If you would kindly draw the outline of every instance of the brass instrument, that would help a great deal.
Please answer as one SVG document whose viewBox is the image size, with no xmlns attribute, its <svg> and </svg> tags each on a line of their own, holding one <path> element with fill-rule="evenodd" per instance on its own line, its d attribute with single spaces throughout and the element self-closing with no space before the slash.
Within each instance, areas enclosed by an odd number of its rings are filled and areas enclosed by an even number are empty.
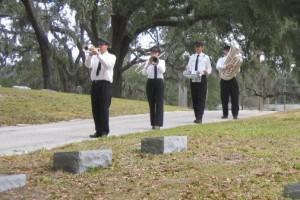
<svg viewBox="0 0 300 200">
<path fill-rule="evenodd" d="M 96 48 L 92 45 L 91 46 L 87 45 L 83 45 L 82 48 L 85 53 L 89 53 L 93 50 Z M 96 47 L 97 51 L 101 51 L 99 50 L 101 49 L 97 48 Z"/>
<path fill-rule="evenodd" d="M 242 64 L 243 60 L 238 54 L 240 53 L 240 50 L 232 45 L 231 45 L 230 49 L 228 53 L 227 58 L 224 64 L 225 65 L 229 64 L 227 63 L 232 63 L 232 67 L 228 69 L 227 68 L 219 70 L 219 74 L 221 78 L 221 79 L 226 80 L 230 80 L 235 77 L 235 76 L 239 70 Z"/>
<path fill-rule="evenodd" d="M 142 65 L 138 65 L 140 66 L 136 67 L 134 71 L 138 74 L 140 74 L 145 67 Z"/>
<path fill-rule="evenodd" d="M 138 66 L 135 70 L 136 73 L 139 74 L 141 73 L 143 69 L 147 68 L 150 64 L 155 65 L 157 65 L 159 62 L 159 58 L 166 53 L 164 51 L 163 53 L 158 56 L 159 57 L 153 56 L 151 56 L 148 60 L 148 64 L 146 66 L 142 65 Z"/>
<path fill-rule="evenodd" d="M 149 64 L 156 65 L 160 62 L 159 61 L 158 57 L 154 56 L 151 56 L 149 59 Z"/>
</svg>

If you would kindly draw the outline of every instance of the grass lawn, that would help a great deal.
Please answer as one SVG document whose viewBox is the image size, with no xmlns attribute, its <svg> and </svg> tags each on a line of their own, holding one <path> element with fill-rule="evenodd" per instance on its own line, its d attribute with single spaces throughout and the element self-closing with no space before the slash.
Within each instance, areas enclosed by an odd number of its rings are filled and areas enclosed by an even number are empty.
<svg viewBox="0 0 300 200">
<path fill-rule="evenodd" d="M 52 92 L 41 90 L 23 90 L 12 88 L 8 88 L 0 87 L 0 126 L 14 125 L 19 124 L 39 124 L 75 119 L 81 119 L 92 118 L 91 108 L 90 95 L 83 95 L 66 93 L 56 92 Z M 148 101 L 139 101 L 124 99 L 113 98 L 110 110 L 110 116 L 116 116 L 134 114 L 140 114 L 149 113 Z M 166 105 L 164 111 L 191 110 L 186 108 Z"/>
<path fill-rule="evenodd" d="M 244 200 L 253 199 L 283 199 L 283 186 L 300 181 L 300 110 L 285 112 L 280 112 L 275 114 L 253 118 L 236 120 L 227 122 L 185 126 L 164 130 L 133 134 L 119 137 L 103 138 L 69 145 L 51 150 L 44 150 L 24 155 L 19 155 L 0 157 L 0 174 L 26 174 L 28 179 L 25 187 L 0 193 L 0 199 L 101 199 L 110 200 L 123 199 L 156 199 L 234 199 Z M 113 163 L 111 167 L 105 168 L 94 168 L 80 175 L 52 170 L 52 157 L 54 152 L 67 151 L 94 150 L 95 149 L 113 149 Z M 162 155 L 145 154 L 140 152 L 140 143 L 142 138 L 169 135 L 181 135 L 188 136 L 188 150 L 174 154 Z"/>
</svg>

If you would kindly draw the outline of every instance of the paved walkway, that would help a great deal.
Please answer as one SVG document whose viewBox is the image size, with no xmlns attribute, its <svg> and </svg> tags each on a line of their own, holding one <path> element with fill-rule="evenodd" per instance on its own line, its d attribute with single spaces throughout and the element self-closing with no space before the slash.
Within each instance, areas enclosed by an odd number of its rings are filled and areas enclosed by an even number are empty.
<svg viewBox="0 0 300 200">
<path fill-rule="evenodd" d="M 78 142 L 86 140 L 92 140 L 87 136 L 94 133 L 94 125 L 92 119 L 86 119 L 84 120 L 75 120 L 39 125 L 25 125 L 2 127 L 0 129 L 0 156 L 26 153 L 42 149 L 49 149 L 64 145 L 69 143 Z M 113 117 L 110 118 L 110 127 L 111 131 L 109 136 L 115 136 L 133 133 L 143 132 L 151 130 L 149 116 L 149 114 L 142 114 L 140 115 L 132 115 Z M 185 125 L 193 125 L 194 115 L 192 111 L 177 111 L 175 112 L 165 112 L 164 117 L 164 129 Z M 210 123 L 229 120 L 233 120 L 231 116 L 225 120 L 220 118 L 222 113 L 219 111 L 205 111 L 203 123 Z M 239 119 L 274 113 L 274 111 L 269 111 L 241 110 L 239 114 Z"/>
</svg>

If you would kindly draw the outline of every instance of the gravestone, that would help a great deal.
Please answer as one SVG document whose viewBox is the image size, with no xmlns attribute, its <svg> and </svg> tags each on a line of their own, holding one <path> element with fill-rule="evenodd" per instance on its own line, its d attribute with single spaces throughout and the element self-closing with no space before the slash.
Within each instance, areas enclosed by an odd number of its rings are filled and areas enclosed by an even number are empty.
<svg viewBox="0 0 300 200">
<path fill-rule="evenodd" d="M 80 174 L 84 172 L 88 169 L 92 167 L 106 167 L 111 165 L 112 163 L 112 150 L 88 150 L 90 151 L 68 152 L 59 152 L 54 154 L 53 159 L 53 168 L 56 170 L 61 170 L 66 171 L 71 173 Z"/>
<path fill-rule="evenodd" d="M 299 182 L 292 184 L 288 185 L 287 184 L 284 188 L 284 197 L 294 199 L 300 199 L 300 182 Z"/>
<path fill-rule="evenodd" d="M 25 186 L 26 182 L 26 175 L 24 174 L 6 175 L 0 174 L 0 192 L 6 191 L 8 190 L 17 188 Z"/>
<path fill-rule="evenodd" d="M 76 89 L 76 93 L 78 94 L 82 94 L 83 93 L 83 89 L 82 86 L 77 86 Z"/>
<path fill-rule="evenodd" d="M 146 153 L 163 154 L 167 154 L 175 152 L 179 152 L 187 149 L 187 136 L 163 136 L 165 137 L 147 138 L 142 139 L 141 144 L 141 152 Z"/>
</svg>

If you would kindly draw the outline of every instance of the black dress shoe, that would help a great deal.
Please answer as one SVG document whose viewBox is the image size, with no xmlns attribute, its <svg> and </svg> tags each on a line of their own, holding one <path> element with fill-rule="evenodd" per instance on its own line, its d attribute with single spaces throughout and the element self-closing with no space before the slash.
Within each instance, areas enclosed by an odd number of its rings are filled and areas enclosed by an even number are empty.
<svg viewBox="0 0 300 200">
<path fill-rule="evenodd" d="M 94 138 L 102 137 L 102 134 L 98 132 L 95 133 L 91 135 L 89 135 L 89 137 Z"/>
<path fill-rule="evenodd" d="M 201 119 L 197 119 L 193 121 L 195 122 L 193 123 L 201 124 L 202 122 L 202 120 Z"/>
<path fill-rule="evenodd" d="M 224 115 L 220 118 L 225 119 L 229 118 L 227 117 L 229 116 Z"/>
<path fill-rule="evenodd" d="M 238 117 L 237 116 L 233 116 L 233 119 L 238 119 Z"/>
</svg>

